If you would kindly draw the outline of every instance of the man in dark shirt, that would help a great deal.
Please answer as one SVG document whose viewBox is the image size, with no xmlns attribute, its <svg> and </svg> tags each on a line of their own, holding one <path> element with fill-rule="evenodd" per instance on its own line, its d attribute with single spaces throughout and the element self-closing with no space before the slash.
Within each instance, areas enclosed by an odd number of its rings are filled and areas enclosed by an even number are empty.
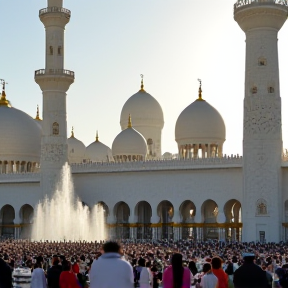
<svg viewBox="0 0 288 288">
<path fill-rule="evenodd" d="M 48 288 L 59 288 L 59 281 L 60 275 L 62 271 L 62 266 L 59 265 L 59 260 L 57 256 L 53 256 L 53 260 L 52 267 L 49 268 L 47 272 L 47 276 Z"/>
<path fill-rule="evenodd" d="M 243 253 L 243 255 L 244 263 L 235 271 L 234 276 L 233 282 L 235 288 L 267 288 L 268 286 L 268 282 L 266 276 L 266 272 L 261 269 L 260 267 L 255 264 L 254 263 L 255 255 L 252 253 Z"/>
</svg>

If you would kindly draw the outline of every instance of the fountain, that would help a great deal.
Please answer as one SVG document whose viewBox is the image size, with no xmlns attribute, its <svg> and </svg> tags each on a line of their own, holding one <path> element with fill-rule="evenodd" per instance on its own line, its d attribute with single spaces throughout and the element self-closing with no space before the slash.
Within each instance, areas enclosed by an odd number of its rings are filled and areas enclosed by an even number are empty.
<svg viewBox="0 0 288 288">
<path fill-rule="evenodd" d="M 56 184 L 56 189 L 51 199 L 49 199 L 47 195 L 44 200 L 37 205 L 34 220 L 31 239 L 35 241 L 45 240 L 56 241 L 78 241 L 82 240 L 89 241 L 99 241 L 105 239 L 105 223 L 103 206 L 99 204 L 96 205 L 90 210 L 88 206 L 84 205 L 79 199 L 74 196 L 74 188 L 70 166 L 66 162 L 61 171 L 60 182 Z"/>
</svg>

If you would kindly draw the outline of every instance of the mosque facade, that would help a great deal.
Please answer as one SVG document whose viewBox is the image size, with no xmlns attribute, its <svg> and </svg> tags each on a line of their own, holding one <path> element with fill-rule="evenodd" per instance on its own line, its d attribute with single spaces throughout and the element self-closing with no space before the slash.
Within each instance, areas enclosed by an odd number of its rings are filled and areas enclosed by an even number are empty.
<svg viewBox="0 0 288 288">
<path fill-rule="evenodd" d="M 0 119 L 2 135 L 0 149 L 0 237 L 26 238 L 30 236 L 36 205 L 46 197 L 52 197 L 55 187 L 61 179 L 61 170 L 67 161 L 70 165 L 75 193 L 85 205 L 92 207 L 96 204 L 103 206 L 108 238 L 152 239 L 173 239 L 190 238 L 198 241 L 213 239 L 239 241 L 288 241 L 288 160 L 283 151 L 277 39 L 278 32 L 286 21 L 288 13 L 288 3 L 284 0 L 238 0 L 234 5 L 234 19 L 246 35 L 246 61 L 243 118 L 243 156 L 226 156 L 223 146 L 226 139 L 225 123 L 219 112 L 205 100 L 200 80 L 198 94 L 193 102 L 181 112 L 175 125 L 175 138 L 179 154 L 161 153 L 161 135 L 164 124 L 164 114 L 158 101 L 146 91 L 142 78 L 140 90 L 130 97 L 123 106 L 120 118 L 121 132 L 115 137 L 111 148 L 101 142 L 98 133 L 94 142 L 87 147 L 72 133 L 67 140 L 67 125 L 66 94 L 75 77 L 74 72 L 64 68 L 64 27 L 70 20 L 71 12 L 63 7 L 63 0 L 48 0 L 48 7 L 40 10 L 39 17 L 45 28 L 46 34 L 45 68 L 35 71 L 35 80 L 43 94 L 43 121 L 39 115 L 39 110 L 35 119 L 11 106 L 5 91 L 5 81 L 1 80 L 3 88 L 0 103 Z"/>
</svg>

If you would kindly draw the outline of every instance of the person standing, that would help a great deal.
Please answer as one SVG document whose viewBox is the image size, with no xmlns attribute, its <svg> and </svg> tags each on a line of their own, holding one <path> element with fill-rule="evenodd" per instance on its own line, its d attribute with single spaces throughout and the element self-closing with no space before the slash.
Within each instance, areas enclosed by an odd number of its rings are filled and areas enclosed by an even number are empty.
<svg viewBox="0 0 288 288">
<path fill-rule="evenodd" d="M 31 279 L 31 288 L 46 288 L 47 286 L 46 280 L 44 272 L 42 268 L 42 264 L 38 262 L 37 261 L 34 265 L 34 267 Z"/>
<path fill-rule="evenodd" d="M 59 265 L 59 261 L 58 257 L 53 257 L 52 263 L 52 267 L 49 268 L 47 272 L 47 276 L 48 288 L 59 288 L 59 281 L 60 275 L 62 271 L 62 266 Z"/>
<path fill-rule="evenodd" d="M 234 286 L 236 288 L 267 288 L 268 284 L 268 282 L 266 276 L 266 272 L 261 269 L 260 267 L 255 264 L 254 263 L 255 255 L 252 253 L 243 253 L 243 257 L 244 263 L 235 271 L 233 280 Z"/>
<path fill-rule="evenodd" d="M 139 288 L 151 288 L 151 284 L 153 280 L 151 272 L 146 266 L 146 262 L 144 258 L 140 258 L 138 261 L 138 267 L 136 267 L 136 276 L 139 284 Z"/>
<path fill-rule="evenodd" d="M 59 287 L 62 288 L 81 288 L 81 287 L 72 269 L 72 266 L 70 262 L 66 260 L 65 259 L 62 263 L 62 271 L 60 275 L 59 282 Z"/>
<path fill-rule="evenodd" d="M 213 257 L 211 262 L 212 266 L 212 271 L 214 275 L 218 278 L 218 287 L 221 288 L 228 288 L 228 276 L 224 271 L 222 268 L 222 259 L 218 257 Z"/>
<path fill-rule="evenodd" d="M 171 263 L 172 265 L 167 267 L 164 272 L 163 275 L 163 288 L 190 288 L 191 282 L 191 274 L 190 270 L 186 267 L 184 268 L 182 264 L 182 255 L 177 253 L 174 253 L 172 257 Z"/>
<path fill-rule="evenodd" d="M 218 278 L 213 274 L 211 264 L 209 263 L 205 263 L 203 266 L 203 272 L 204 274 L 201 279 L 201 285 L 200 283 L 201 288 L 218 288 Z"/>
<path fill-rule="evenodd" d="M 103 248 L 104 254 L 96 260 L 94 260 L 91 268 L 89 276 L 90 282 L 90 288 L 110 288 L 114 287 L 121 288 L 130 288 L 134 287 L 134 278 L 132 266 L 126 260 L 122 259 L 122 253 L 121 246 L 116 242 L 111 241 L 104 243 Z"/>
<path fill-rule="evenodd" d="M 1 256 L 0 258 L 0 288 L 11 288 L 12 284 L 12 273 L 10 268 L 2 258 Z"/>
</svg>

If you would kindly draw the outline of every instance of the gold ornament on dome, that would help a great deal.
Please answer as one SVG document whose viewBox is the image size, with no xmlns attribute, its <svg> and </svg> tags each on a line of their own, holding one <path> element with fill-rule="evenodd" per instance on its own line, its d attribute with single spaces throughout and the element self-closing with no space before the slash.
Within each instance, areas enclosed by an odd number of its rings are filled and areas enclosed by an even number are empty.
<svg viewBox="0 0 288 288">
<path fill-rule="evenodd" d="M 9 102 L 6 98 L 5 88 L 5 84 L 9 84 L 3 79 L 0 79 L 0 84 L 2 84 L 2 93 L 0 101 L 0 106 L 12 107 L 11 106 Z"/>
<path fill-rule="evenodd" d="M 140 74 L 141 80 L 141 89 L 138 91 L 145 92 L 146 92 L 144 89 L 144 83 L 143 78 L 144 80 L 144 75 L 142 74 Z"/>
<path fill-rule="evenodd" d="M 198 93 L 198 97 L 197 101 L 204 101 L 206 100 L 202 99 L 202 80 L 201 79 L 197 79 L 199 82 L 200 83 Z"/>
</svg>

